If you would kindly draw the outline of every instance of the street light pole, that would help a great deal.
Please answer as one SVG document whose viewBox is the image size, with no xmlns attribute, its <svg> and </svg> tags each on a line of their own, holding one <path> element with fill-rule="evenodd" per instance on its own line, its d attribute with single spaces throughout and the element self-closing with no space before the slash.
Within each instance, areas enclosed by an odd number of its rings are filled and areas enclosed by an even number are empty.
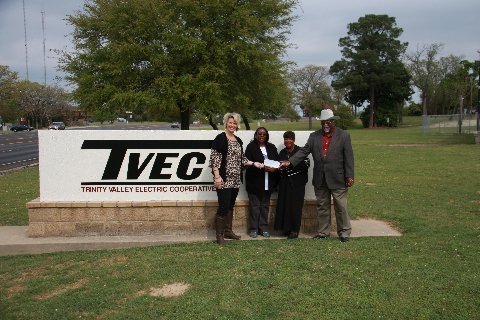
<svg viewBox="0 0 480 320">
<path fill-rule="evenodd" d="M 478 78 L 477 95 L 477 120 L 476 124 L 477 138 L 480 142 L 480 50 L 476 50 L 479 55 L 479 60 L 475 62 L 477 62 L 477 74 Z"/>
<path fill-rule="evenodd" d="M 476 128 L 477 132 L 477 136 L 479 136 L 480 138 L 480 59 L 478 62 L 477 68 L 478 66 L 478 77 L 477 96 L 477 124 Z M 478 51 L 479 53 L 480 55 L 480 51 Z"/>
<path fill-rule="evenodd" d="M 462 132 L 462 127 L 463 109 L 463 102 L 464 98 L 462 95 L 460 98 L 460 104 L 458 120 L 458 128 L 459 132 L 457 133 L 461 134 Z"/>
</svg>

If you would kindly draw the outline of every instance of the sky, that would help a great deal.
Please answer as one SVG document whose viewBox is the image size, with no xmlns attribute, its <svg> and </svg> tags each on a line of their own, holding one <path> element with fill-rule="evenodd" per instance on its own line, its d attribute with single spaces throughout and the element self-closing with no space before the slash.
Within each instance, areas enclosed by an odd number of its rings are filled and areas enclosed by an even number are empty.
<svg viewBox="0 0 480 320">
<path fill-rule="evenodd" d="M 329 66 L 342 57 L 337 40 L 347 35 L 347 26 L 367 14 L 385 14 L 396 18 L 397 26 L 404 30 L 399 40 L 410 43 L 407 52 L 415 52 L 417 48 L 434 43 L 442 43 L 443 47 L 440 56 L 457 55 L 472 61 L 480 59 L 480 0 L 299 0 L 299 6 L 295 12 L 298 17 L 291 29 L 290 41 L 294 46 L 287 51 L 286 59 L 293 61 L 300 67 L 310 64 Z M 82 9 L 85 0 L 0 0 L 0 64 L 9 66 L 10 70 L 18 72 L 20 79 L 27 79 L 23 1 L 25 5 L 28 60 L 28 80 L 44 83 L 44 56 L 43 43 L 45 42 L 46 83 L 50 85 L 58 84 L 65 87 L 65 82 L 58 82 L 57 77 L 62 75 L 56 68 L 58 60 L 53 50 L 72 48 L 69 35 L 74 29 L 64 21 L 66 16 Z M 42 28 L 42 10 L 44 14 L 44 27 Z"/>
</svg>

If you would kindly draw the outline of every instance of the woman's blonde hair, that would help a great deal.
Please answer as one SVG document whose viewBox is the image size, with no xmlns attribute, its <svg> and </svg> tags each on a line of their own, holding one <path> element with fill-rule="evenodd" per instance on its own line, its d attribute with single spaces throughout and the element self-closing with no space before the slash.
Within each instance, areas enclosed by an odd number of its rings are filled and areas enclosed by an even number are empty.
<svg viewBox="0 0 480 320">
<path fill-rule="evenodd" d="M 237 113 L 231 112 L 233 113 L 226 113 L 223 118 L 223 122 L 225 130 L 227 127 L 227 123 L 230 118 L 233 118 L 237 125 L 237 130 L 241 129 L 240 128 L 240 115 Z"/>
</svg>

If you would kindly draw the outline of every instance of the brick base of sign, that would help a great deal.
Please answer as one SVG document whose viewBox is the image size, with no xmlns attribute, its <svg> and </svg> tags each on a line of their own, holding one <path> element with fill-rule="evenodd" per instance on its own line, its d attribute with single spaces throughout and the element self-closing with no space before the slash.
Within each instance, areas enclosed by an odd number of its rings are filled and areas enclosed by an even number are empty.
<svg viewBox="0 0 480 320">
<path fill-rule="evenodd" d="M 28 236 L 33 237 L 103 236 L 150 235 L 154 234 L 163 235 L 214 235 L 214 220 L 218 205 L 217 201 L 188 201 L 110 202 L 42 202 L 37 199 L 27 203 L 29 217 Z M 315 235 L 317 228 L 316 202 L 312 200 L 306 200 L 303 209 L 301 233 Z M 234 213 L 233 228 L 235 232 L 247 233 L 248 228 L 248 216 L 249 210 L 248 201 L 236 201 Z M 276 207 L 276 202 L 272 200 L 269 215 L 270 231 L 274 234 L 273 226 Z M 335 232 L 335 220 L 332 206 L 332 232 Z"/>
</svg>

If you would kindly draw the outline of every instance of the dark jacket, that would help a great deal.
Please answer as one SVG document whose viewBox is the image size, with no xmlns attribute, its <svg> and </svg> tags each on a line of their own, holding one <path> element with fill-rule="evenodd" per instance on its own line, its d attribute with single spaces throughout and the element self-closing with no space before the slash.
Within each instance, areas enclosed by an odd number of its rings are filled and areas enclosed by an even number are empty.
<svg viewBox="0 0 480 320">
<path fill-rule="evenodd" d="M 246 179 L 246 189 L 248 193 L 252 193 L 258 195 L 262 195 L 265 190 L 265 172 L 263 169 L 259 169 L 252 165 L 247 168 L 245 177 Z M 251 161 L 263 163 L 265 159 L 256 140 L 252 140 L 247 146 L 245 152 L 245 157 Z M 271 143 L 267 142 L 265 146 L 266 148 L 268 159 L 273 160 L 278 160 L 278 155 L 277 148 Z M 268 181 L 269 183 L 268 190 L 272 191 L 276 189 L 278 178 L 278 174 L 275 172 L 268 172 Z"/>
<path fill-rule="evenodd" d="M 221 165 L 219 169 L 219 173 L 223 180 L 226 181 L 226 166 L 228 146 L 228 139 L 225 132 L 221 132 L 223 133 L 218 134 L 212 143 L 212 148 L 222 154 L 222 158 Z M 243 154 L 243 142 L 239 137 L 235 136 L 236 140 L 240 144 L 241 148 L 242 156 Z M 242 163 L 239 163 L 239 166 L 242 166 Z M 242 176 L 241 174 L 241 180 L 243 181 Z"/>
<path fill-rule="evenodd" d="M 290 166 L 279 172 L 280 179 L 291 177 L 294 177 L 297 182 L 303 182 L 304 186 L 308 181 L 308 170 L 310 166 L 310 159 L 306 158 L 295 166 Z M 280 151 L 279 156 L 279 161 L 289 160 L 287 154 L 286 147 Z M 291 158 L 300 150 L 300 146 L 295 145 L 290 155 Z"/>
<path fill-rule="evenodd" d="M 330 189 L 347 189 L 345 179 L 348 177 L 354 178 L 354 156 L 349 133 L 336 126 L 325 159 L 322 155 L 322 131 L 320 130 L 311 133 L 305 145 L 288 160 L 295 166 L 308 156 L 308 154 L 312 154 L 314 165 L 312 184 L 317 188 L 321 186 L 325 185 Z"/>
</svg>

